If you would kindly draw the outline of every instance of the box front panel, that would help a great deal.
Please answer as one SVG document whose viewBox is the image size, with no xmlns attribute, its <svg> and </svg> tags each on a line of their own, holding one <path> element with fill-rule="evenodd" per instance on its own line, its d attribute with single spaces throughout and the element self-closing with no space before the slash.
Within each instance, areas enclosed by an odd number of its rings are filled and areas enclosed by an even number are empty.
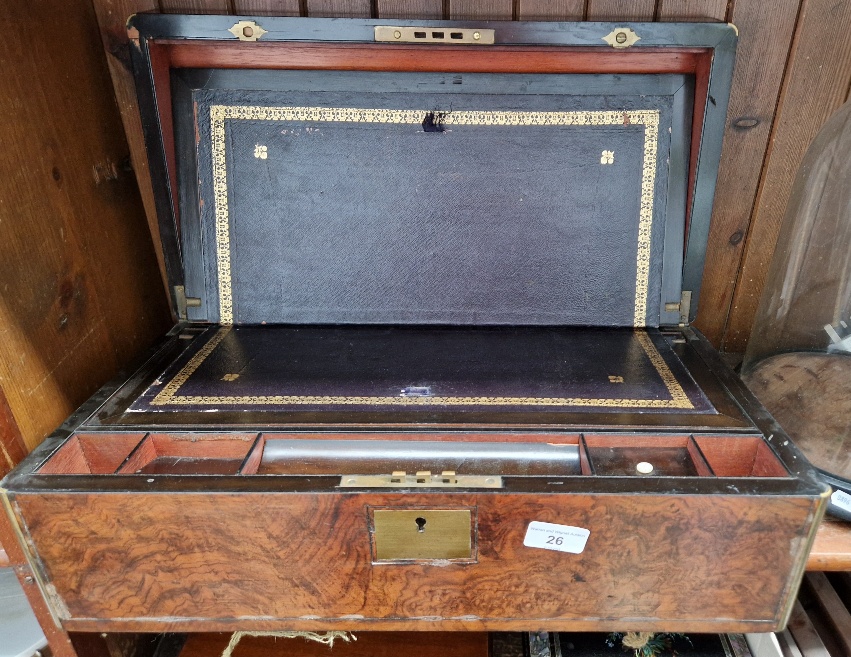
<svg viewBox="0 0 851 657">
<path fill-rule="evenodd" d="M 318 494 L 230 494 L 126 493 L 17 495 L 14 500 L 68 629 L 156 627 L 175 629 L 424 628 L 479 628 L 620 629 L 711 631 L 745 629 L 765 631 L 777 625 L 802 563 L 809 527 L 818 506 L 812 498 L 641 495 L 633 496 L 563 494 L 354 492 Z M 411 534 L 436 511 L 456 510 L 470 513 L 471 558 L 374 560 L 375 509 L 412 512 Z M 529 538 L 530 522 L 587 530 L 585 542 L 568 552 Z M 457 534 L 457 516 L 453 522 L 422 527 L 425 533 L 449 527 Z"/>
</svg>

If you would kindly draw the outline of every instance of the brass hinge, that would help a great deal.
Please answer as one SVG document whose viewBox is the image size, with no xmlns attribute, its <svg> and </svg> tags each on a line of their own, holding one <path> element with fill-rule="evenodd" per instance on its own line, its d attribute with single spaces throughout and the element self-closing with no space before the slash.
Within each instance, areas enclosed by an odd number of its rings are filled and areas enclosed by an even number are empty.
<svg viewBox="0 0 851 657">
<path fill-rule="evenodd" d="M 454 28 L 421 26 L 413 27 L 375 26 L 374 33 L 376 42 L 415 43 L 445 44 L 460 45 L 493 45 L 495 41 L 495 30 L 491 29 L 471 28 Z"/>
<path fill-rule="evenodd" d="M 689 320 L 692 292 L 684 289 L 681 293 L 681 299 L 679 303 L 674 302 L 664 303 L 664 311 L 670 313 L 675 312 L 679 312 L 679 325 L 682 326 L 688 325 Z"/>
<path fill-rule="evenodd" d="M 194 297 L 187 297 L 185 293 L 185 286 L 174 286 L 174 295 L 176 307 L 177 307 L 178 319 L 183 320 L 188 320 L 187 309 L 189 307 L 200 307 L 202 304 L 200 298 Z"/>
</svg>

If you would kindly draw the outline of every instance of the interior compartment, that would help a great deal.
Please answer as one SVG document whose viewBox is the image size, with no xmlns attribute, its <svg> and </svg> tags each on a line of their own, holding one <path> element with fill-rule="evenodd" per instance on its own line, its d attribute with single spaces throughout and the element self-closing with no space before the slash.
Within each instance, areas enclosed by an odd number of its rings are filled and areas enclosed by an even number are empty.
<svg viewBox="0 0 851 657">
<path fill-rule="evenodd" d="M 144 437 L 145 433 L 109 434 L 77 434 L 68 439 L 39 469 L 40 474 L 113 474 Z"/>
<path fill-rule="evenodd" d="M 713 476 L 713 471 L 707 463 L 694 440 L 689 436 L 615 436 L 585 435 L 584 441 L 590 468 L 593 474 L 607 476 L 675 476 L 680 477 Z"/>
<path fill-rule="evenodd" d="M 429 472 L 436 475 L 450 470 L 459 475 L 473 475 L 564 476 L 581 474 L 578 437 L 573 436 L 559 443 L 483 442 L 457 442 L 426 440 L 409 441 L 391 440 L 342 440 L 338 439 L 306 440 L 265 436 L 255 452 L 263 451 L 259 459 L 253 454 L 247 461 L 242 474 L 281 475 L 326 475 L 414 473 Z"/>
<path fill-rule="evenodd" d="M 250 450 L 257 438 L 257 434 L 149 434 L 133 453 L 124 465 L 118 470 L 118 474 L 149 474 L 234 475 L 238 473 Z"/>
<path fill-rule="evenodd" d="M 761 436 L 695 436 L 696 441 L 716 475 L 722 477 L 788 477 L 789 473 Z"/>
</svg>

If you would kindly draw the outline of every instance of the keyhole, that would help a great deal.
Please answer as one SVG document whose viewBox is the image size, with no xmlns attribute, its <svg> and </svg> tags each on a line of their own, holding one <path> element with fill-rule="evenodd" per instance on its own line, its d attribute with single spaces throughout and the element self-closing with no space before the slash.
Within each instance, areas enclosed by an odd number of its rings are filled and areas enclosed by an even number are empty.
<svg viewBox="0 0 851 657">
<path fill-rule="evenodd" d="M 421 517 L 417 517 L 415 520 L 417 527 L 417 531 L 420 532 L 424 532 L 424 530 L 426 523 L 426 519 Z"/>
</svg>

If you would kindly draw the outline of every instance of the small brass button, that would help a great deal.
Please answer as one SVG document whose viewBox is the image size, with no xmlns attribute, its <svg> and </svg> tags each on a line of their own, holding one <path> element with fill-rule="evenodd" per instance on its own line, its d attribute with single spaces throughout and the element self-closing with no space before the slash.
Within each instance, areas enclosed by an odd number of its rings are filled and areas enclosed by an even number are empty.
<svg viewBox="0 0 851 657">
<path fill-rule="evenodd" d="M 393 34 L 395 39 L 400 39 L 402 35 L 401 32 L 402 31 L 396 30 Z"/>
<path fill-rule="evenodd" d="M 478 40 L 481 38 L 481 34 L 478 32 L 474 32 L 473 35 L 472 34 L 474 40 Z"/>
</svg>

